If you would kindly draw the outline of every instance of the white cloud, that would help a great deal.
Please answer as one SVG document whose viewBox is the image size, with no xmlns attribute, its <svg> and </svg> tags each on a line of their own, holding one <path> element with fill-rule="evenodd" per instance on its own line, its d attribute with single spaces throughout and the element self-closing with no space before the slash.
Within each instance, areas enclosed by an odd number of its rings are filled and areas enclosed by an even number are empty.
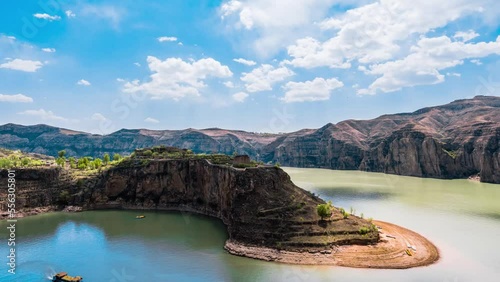
<svg viewBox="0 0 500 282">
<path fill-rule="evenodd" d="M 160 42 L 174 42 L 178 40 L 178 38 L 177 37 L 173 37 L 161 36 L 163 37 L 159 37 L 156 39 Z"/>
<path fill-rule="evenodd" d="M 15 59 L 2 64 L 0 64 L 0 68 L 3 68 L 15 70 L 27 72 L 35 72 L 44 65 L 43 64 L 43 63 L 39 61 L 27 60 L 19 59 Z"/>
<path fill-rule="evenodd" d="M 142 66 L 141 65 L 140 63 L 136 62 L 133 64 L 136 65 L 138 67 Z"/>
<path fill-rule="evenodd" d="M 227 88 L 234 88 L 234 83 L 231 81 L 227 81 L 223 83 Z"/>
<path fill-rule="evenodd" d="M 366 89 L 359 89 L 358 94 L 374 94 L 379 90 L 383 92 L 390 92 L 399 90 L 405 87 L 409 87 L 419 85 L 427 85 L 440 83 L 445 80 L 444 75 L 438 71 L 462 64 L 464 59 L 479 58 L 494 54 L 500 54 L 500 36 L 493 42 L 468 43 L 460 41 L 453 41 L 447 36 L 440 37 L 428 38 L 424 37 L 419 40 L 416 46 L 411 47 L 412 53 L 401 59 L 378 64 L 371 65 L 365 73 L 380 76 Z"/>
<path fill-rule="evenodd" d="M 108 119 L 105 116 L 100 113 L 94 113 L 91 117 L 92 120 L 99 121 L 105 121 Z"/>
<path fill-rule="evenodd" d="M 251 66 L 256 65 L 256 62 L 251 60 L 247 60 L 242 58 L 236 58 L 238 59 L 234 59 L 232 60 L 241 64 L 248 65 L 246 66 Z"/>
<path fill-rule="evenodd" d="M 20 112 L 17 114 L 33 116 L 38 118 L 42 120 L 61 121 L 69 121 L 69 120 L 60 116 L 55 115 L 52 111 L 47 111 L 43 109 L 38 109 L 40 110 L 28 110 L 21 112 Z"/>
<path fill-rule="evenodd" d="M 183 46 L 183 43 L 182 42 L 178 42 L 178 43 L 179 46 Z"/>
<path fill-rule="evenodd" d="M 248 73 L 243 73 L 241 79 L 245 84 L 246 90 L 249 92 L 257 92 L 261 91 L 272 90 L 272 85 L 276 83 L 284 80 L 294 75 L 294 72 L 286 67 L 282 67 L 276 68 L 271 65 L 267 64 L 263 64 L 259 67 L 254 69 Z"/>
<path fill-rule="evenodd" d="M 348 68 L 353 60 L 363 64 L 377 63 L 393 59 L 399 56 L 403 51 L 402 46 L 417 36 L 414 35 L 422 35 L 436 28 L 443 27 L 463 16 L 479 12 L 478 2 L 485 2 L 490 0 L 471 1 L 459 0 L 449 0 L 436 5 L 435 0 L 408 1 L 390 0 L 381 0 L 373 3 L 349 10 L 345 13 L 323 21 L 318 25 L 327 32 L 334 35 L 325 41 L 321 41 L 311 37 L 306 37 L 296 41 L 296 43 L 288 47 L 288 54 L 293 58 L 286 62 L 297 67 L 311 68 L 325 66 L 336 68 Z"/>
<path fill-rule="evenodd" d="M 147 117 L 144 121 L 144 122 L 151 123 L 155 123 L 155 124 L 160 122 L 159 120 L 149 117 Z"/>
<path fill-rule="evenodd" d="M 222 3 L 219 10 L 221 18 L 231 29 L 238 31 L 243 30 L 251 42 L 242 42 L 245 47 L 249 45 L 261 56 L 266 57 L 277 52 L 282 48 L 292 43 L 294 40 L 312 32 L 316 29 L 313 22 L 318 21 L 324 18 L 333 4 L 343 4 L 347 2 L 354 4 L 366 2 L 367 1 L 325 0 L 294 0 L 293 3 L 289 0 L 273 0 L 271 5 L 268 0 L 229 0 Z"/>
<path fill-rule="evenodd" d="M 125 80 L 121 78 L 117 78 L 116 81 L 119 82 L 125 82 Z"/>
<path fill-rule="evenodd" d="M 340 88 L 344 86 L 344 84 L 336 78 L 326 79 L 317 77 L 311 81 L 299 82 L 290 82 L 286 83 L 283 87 L 286 91 L 285 96 L 281 99 L 287 103 L 294 102 L 317 101 L 329 100 L 331 91 Z"/>
<path fill-rule="evenodd" d="M 16 40 L 16 37 L 12 36 L 5 36 L 6 38 L 12 40 Z"/>
<path fill-rule="evenodd" d="M 480 65 L 482 65 L 482 62 L 480 60 L 476 59 L 472 59 L 471 61 L 470 59 L 470 62 L 479 66 Z"/>
<path fill-rule="evenodd" d="M 90 82 L 84 79 L 82 79 L 78 81 L 77 84 L 78 85 L 86 86 L 90 86 L 91 84 Z"/>
<path fill-rule="evenodd" d="M 206 87 L 205 80 L 210 77 L 221 78 L 231 77 L 232 73 L 228 67 L 223 65 L 219 62 L 211 58 L 206 58 L 191 62 L 187 62 L 179 58 L 169 58 L 163 61 L 153 56 L 148 56 L 147 60 L 149 68 L 152 73 L 148 82 L 141 83 L 137 80 L 125 83 L 123 91 L 129 93 L 141 92 L 151 96 L 152 99 L 160 99 L 169 98 L 177 100 L 187 96 L 199 96 L 202 88 Z"/>
<path fill-rule="evenodd" d="M 232 95 L 233 100 L 234 100 L 241 103 L 242 102 L 244 102 L 249 95 L 247 93 L 243 92 L 239 92 Z"/>
<path fill-rule="evenodd" d="M 461 74 L 460 73 L 450 72 L 452 73 L 448 72 L 445 74 L 448 76 L 461 77 Z"/>
<path fill-rule="evenodd" d="M 454 36 L 452 37 L 455 39 L 463 41 L 461 42 L 466 42 L 471 40 L 479 36 L 480 35 L 473 30 L 470 30 L 465 32 L 463 31 L 456 32 Z"/>
<path fill-rule="evenodd" d="M 0 94 L 0 102 L 4 102 L 21 103 L 29 103 L 33 102 L 33 99 L 30 97 L 26 96 L 22 94 L 8 95 L 4 94 Z"/>
<path fill-rule="evenodd" d="M 74 13 L 70 10 L 66 10 L 65 13 L 68 18 L 72 18 L 76 17 L 76 14 Z"/>
<path fill-rule="evenodd" d="M 42 51 L 50 53 L 56 52 L 56 49 L 54 48 L 42 48 Z"/>
<path fill-rule="evenodd" d="M 41 19 L 42 19 L 50 21 L 57 21 L 61 19 L 61 17 L 57 15 L 52 16 L 48 14 L 44 13 L 36 13 L 32 15 L 36 18 Z"/>
</svg>

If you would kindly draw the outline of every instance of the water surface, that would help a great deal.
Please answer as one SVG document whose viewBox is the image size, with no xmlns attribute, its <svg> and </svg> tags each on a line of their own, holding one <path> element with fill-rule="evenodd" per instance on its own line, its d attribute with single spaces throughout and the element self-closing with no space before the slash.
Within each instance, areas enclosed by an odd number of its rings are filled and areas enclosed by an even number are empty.
<svg viewBox="0 0 500 282">
<path fill-rule="evenodd" d="M 266 262 L 229 255 L 222 248 L 227 235 L 224 225 L 217 219 L 183 213 L 145 212 L 146 220 L 135 220 L 135 211 L 95 211 L 71 214 L 65 213 L 52 213 L 20 219 L 17 225 L 18 256 L 17 274 L 13 276 L 7 273 L 7 266 L 3 261 L 0 265 L 0 281 L 50 281 L 46 278 L 56 271 L 66 271 L 71 274 L 84 276 L 84 282 L 169 281 L 449 281 L 500 281 L 500 258 L 498 243 L 500 236 L 500 185 L 485 184 L 464 180 L 438 180 L 351 171 L 337 171 L 318 169 L 285 168 L 297 185 L 316 193 L 349 211 L 351 206 L 358 215 L 396 223 L 416 231 L 434 242 L 440 250 L 442 259 L 432 266 L 403 270 L 378 270 L 323 266 L 297 266 Z M 6 222 L 0 222 L 0 252 L 6 263 L 8 254 Z"/>
</svg>

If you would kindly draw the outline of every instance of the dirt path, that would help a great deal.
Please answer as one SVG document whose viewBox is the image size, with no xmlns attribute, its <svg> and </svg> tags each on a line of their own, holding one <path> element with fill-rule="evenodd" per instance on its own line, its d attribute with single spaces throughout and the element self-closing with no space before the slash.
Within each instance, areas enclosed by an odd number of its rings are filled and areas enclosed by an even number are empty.
<svg viewBox="0 0 500 282">
<path fill-rule="evenodd" d="M 331 253 L 318 253 L 279 251 L 274 249 L 250 246 L 245 246 L 232 241 L 227 241 L 225 247 L 231 254 L 270 261 L 294 264 L 325 265 L 336 265 L 350 267 L 367 268 L 401 269 L 429 265 L 435 262 L 439 259 L 439 251 L 432 243 L 422 236 L 410 230 L 393 224 L 380 221 L 373 221 L 377 226 L 382 228 L 380 231 L 381 241 L 375 245 L 363 246 L 358 245 L 342 246 L 336 247 L 332 249 Z M 410 257 L 406 252 L 407 248 L 411 250 L 412 255 Z"/>
</svg>

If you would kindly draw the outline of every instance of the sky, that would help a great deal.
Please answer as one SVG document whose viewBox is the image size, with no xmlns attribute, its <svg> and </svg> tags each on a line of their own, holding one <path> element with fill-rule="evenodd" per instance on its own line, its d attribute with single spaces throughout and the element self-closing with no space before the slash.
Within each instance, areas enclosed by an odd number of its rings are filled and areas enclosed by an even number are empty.
<svg viewBox="0 0 500 282">
<path fill-rule="evenodd" d="M 407 1 L 403 0 L 358 1 L 344 0 L 294 0 L 293 5 L 287 0 L 227 0 L 221 1 L 197 0 L 142 1 L 124 0 L 80 1 L 59 0 L 41 1 L 21 1 L 1 1 L 0 13 L 0 123 L 45 124 L 100 134 L 106 134 L 125 128 L 174 129 L 215 127 L 260 132 L 290 132 L 305 128 L 314 128 L 348 119 L 371 119 L 383 114 L 408 112 L 478 95 L 500 95 L 500 0 Z"/>
</svg>

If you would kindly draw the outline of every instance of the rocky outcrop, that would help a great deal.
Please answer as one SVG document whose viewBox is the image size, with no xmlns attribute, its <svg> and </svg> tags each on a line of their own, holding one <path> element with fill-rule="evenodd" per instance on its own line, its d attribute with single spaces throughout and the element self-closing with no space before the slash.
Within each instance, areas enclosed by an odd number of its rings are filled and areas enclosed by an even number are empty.
<svg viewBox="0 0 500 282">
<path fill-rule="evenodd" d="M 263 134 L 214 128 L 201 130 L 189 129 L 176 131 L 168 130 L 121 130 L 108 135 L 95 135 L 42 125 L 34 126 L 23 126 L 11 124 L 0 126 L 0 147 L 47 154 L 55 156 L 59 150 L 66 149 L 69 156 L 101 156 L 105 153 L 129 154 L 136 148 L 157 145 L 164 145 L 190 149 L 197 153 L 207 153 L 218 152 L 228 154 L 237 153 L 249 155 L 254 159 L 273 163 L 278 162 L 285 166 L 308 167 L 370 171 L 422 177 L 449 178 L 465 178 L 478 175 L 481 182 L 500 183 L 500 97 L 486 96 L 478 96 L 472 99 L 458 100 L 446 105 L 421 109 L 411 113 L 384 115 L 372 120 L 347 120 L 334 124 L 330 123 L 318 129 L 307 129 L 285 134 Z"/>
<path fill-rule="evenodd" d="M 325 202 L 293 184 L 287 174 L 281 168 L 262 166 L 253 168 L 239 169 L 224 165 L 214 165 L 205 159 L 157 159 L 131 158 L 114 167 L 82 177 L 81 173 L 59 168 L 21 169 L 16 170 L 17 202 L 17 210 L 54 206 L 60 209 L 66 206 L 72 206 L 67 210 L 77 211 L 79 206 L 85 210 L 110 208 L 119 209 L 173 210 L 200 213 L 221 219 L 227 226 L 230 240 L 248 245 L 264 246 L 290 250 L 325 250 L 333 245 L 356 244 L 370 244 L 378 241 L 378 231 L 367 221 L 354 216 L 344 219 L 340 211 L 334 210 L 332 217 L 321 221 L 316 212 L 316 206 Z M 7 182 L 4 169 L 0 181 L 0 198 L 5 199 Z M 1 202 L 1 211 L 7 210 L 5 202 Z M 361 232 L 360 228 L 366 228 L 365 232 Z"/>
</svg>

